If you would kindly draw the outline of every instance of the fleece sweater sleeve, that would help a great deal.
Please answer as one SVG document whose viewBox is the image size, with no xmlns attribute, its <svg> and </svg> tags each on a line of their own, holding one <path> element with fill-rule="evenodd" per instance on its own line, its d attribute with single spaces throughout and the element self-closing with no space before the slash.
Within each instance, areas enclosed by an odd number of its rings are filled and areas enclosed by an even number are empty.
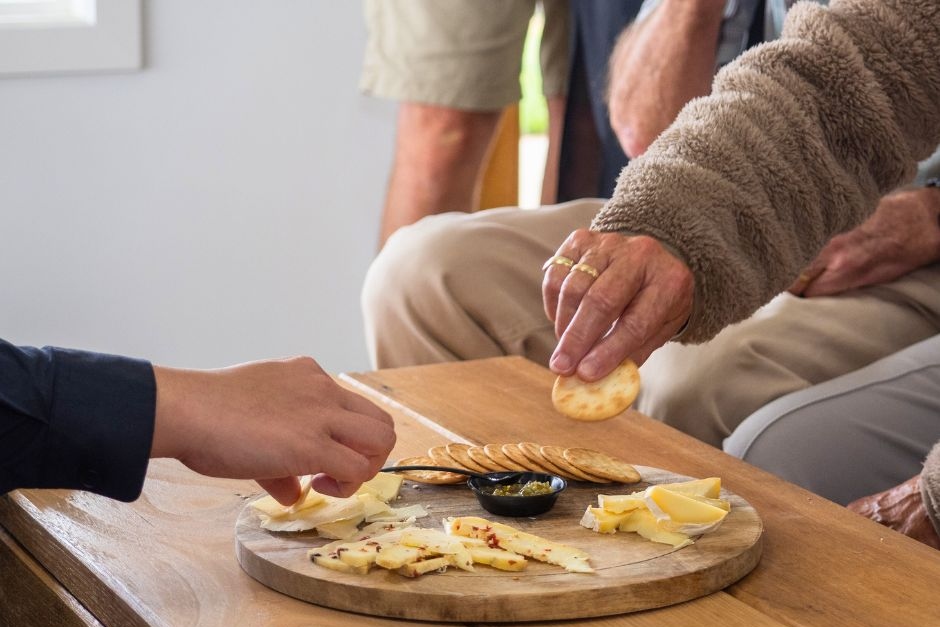
<svg viewBox="0 0 940 627">
<path fill-rule="evenodd" d="M 913 178 L 917 162 L 931 154 L 940 141 L 940 4 L 935 0 L 834 0 L 829 7 L 802 2 L 791 9 L 781 38 L 748 51 L 716 75 L 711 96 L 691 101 L 648 151 L 623 170 L 613 197 L 593 221 L 592 229 L 650 235 L 662 241 L 691 267 L 696 283 L 695 310 L 683 342 L 705 342 L 729 324 L 742 320 L 787 287 L 833 235 L 854 228 L 873 211 L 880 196 Z"/>
<path fill-rule="evenodd" d="M 155 418 L 156 386 L 150 362 L 116 356 L 57 348 L 18 347 L 0 339 L 0 494 L 19 488 L 69 488 L 86 490 L 124 501 L 131 501 L 139 496 L 148 464 Z"/>
</svg>

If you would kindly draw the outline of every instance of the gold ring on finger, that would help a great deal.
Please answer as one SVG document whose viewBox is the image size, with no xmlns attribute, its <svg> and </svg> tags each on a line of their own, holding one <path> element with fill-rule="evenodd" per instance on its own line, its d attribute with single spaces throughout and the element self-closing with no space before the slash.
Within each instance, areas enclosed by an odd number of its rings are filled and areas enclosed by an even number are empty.
<svg viewBox="0 0 940 627">
<path fill-rule="evenodd" d="M 599 271 L 594 267 L 588 264 L 582 263 L 577 263 L 572 266 L 571 270 L 575 270 L 583 272 L 591 276 L 592 278 L 597 279 L 599 275 Z"/>
<path fill-rule="evenodd" d="M 560 255 L 555 255 L 543 264 L 542 269 L 544 271 L 548 270 L 551 266 L 555 265 L 559 265 L 564 266 L 570 269 L 574 265 L 574 261 L 567 257 Z"/>
</svg>

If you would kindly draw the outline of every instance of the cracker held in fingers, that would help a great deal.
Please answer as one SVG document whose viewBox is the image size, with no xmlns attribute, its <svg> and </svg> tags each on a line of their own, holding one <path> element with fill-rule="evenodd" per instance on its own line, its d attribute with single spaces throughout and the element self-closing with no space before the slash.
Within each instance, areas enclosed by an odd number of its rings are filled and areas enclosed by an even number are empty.
<svg viewBox="0 0 940 627">
<path fill-rule="evenodd" d="M 561 376 L 557 377 L 552 390 L 552 401 L 556 410 L 567 416 L 578 420 L 589 421 L 605 420 L 623 412 L 633 403 L 639 391 L 640 379 L 637 367 L 632 360 L 627 359 L 605 377 L 595 382 L 586 382 L 576 376 L 567 377 Z"/>
</svg>

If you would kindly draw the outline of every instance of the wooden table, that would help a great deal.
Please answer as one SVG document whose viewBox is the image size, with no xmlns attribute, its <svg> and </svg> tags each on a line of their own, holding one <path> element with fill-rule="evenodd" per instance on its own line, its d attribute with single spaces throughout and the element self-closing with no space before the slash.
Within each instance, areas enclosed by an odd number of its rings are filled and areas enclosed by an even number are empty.
<svg viewBox="0 0 940 627">
<path fill-rule="evenodd" d="M 612 617 L 563 623 L 598 626 L 763 625 L 940 625 L 940 553 L 636 413 L 600 423 L 578 423 L 559 416 L 550 406 L 551 373 L 519 357 L 342 375 L 345 382 L 384 406 L 397 419 L 398 443 L 393 456 L 413 455 L 451 439 L 475 442 L 536 440 L 543 444 L 581 445 L 620 455 L 637 464 L 658 467 L 691 476 L 721 475 L 725 486 L 754 504 L 765 522 L 764 553 L 758 568 L 739 582 L 721 592 L 676 606 Z M 141 499 L 127 505 L 77 491 L 19 491 L 0 500 L 0 625 L 136 625 L 199 626 L 402 625 L 408 622 L 349 614 L 304 603 L 268 589 L 241 572 L 233 553 L 233 525 L 247 498 L 259 492 L 252 482 L 203 478 L 169 459 L 152 462 Z"/>
</svg>

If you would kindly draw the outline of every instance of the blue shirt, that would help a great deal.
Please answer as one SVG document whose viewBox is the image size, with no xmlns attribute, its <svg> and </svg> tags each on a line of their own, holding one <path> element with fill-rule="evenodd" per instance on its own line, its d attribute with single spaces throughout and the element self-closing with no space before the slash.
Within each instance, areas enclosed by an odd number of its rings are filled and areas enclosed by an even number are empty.
<svg viewBox="0 0 940 627">
<path fill-rule="evenodd" d="M 0 339 L 0 494 L 19 488 L 68 488 L 86 490 L 124 501 L 132 501 L 140 495 L 148 463 L 153 434 L 157 388 L 150 362 L 124 357 L 57 348 L 18 347 Z"/>
</svg>

